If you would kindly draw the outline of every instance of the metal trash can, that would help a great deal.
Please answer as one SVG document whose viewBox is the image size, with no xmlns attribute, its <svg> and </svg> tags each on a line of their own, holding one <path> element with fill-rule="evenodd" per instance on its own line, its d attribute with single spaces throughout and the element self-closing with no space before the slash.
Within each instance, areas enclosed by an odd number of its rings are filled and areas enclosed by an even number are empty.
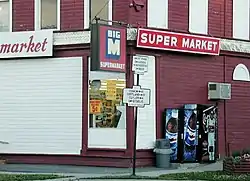
<svg viewBox="0 0 250 181">
<path fill-rule="evenodd" d="M 156 167 L 161 168 L 170 168 L 171 164 L 170 166 L 170 155 L 172 152 L 172 150 L 170 148 L 170 141 L 167 139 L 159 139 L 157 140 L 156 140 L 154 152 L 156 153 Z"/>
</svg>

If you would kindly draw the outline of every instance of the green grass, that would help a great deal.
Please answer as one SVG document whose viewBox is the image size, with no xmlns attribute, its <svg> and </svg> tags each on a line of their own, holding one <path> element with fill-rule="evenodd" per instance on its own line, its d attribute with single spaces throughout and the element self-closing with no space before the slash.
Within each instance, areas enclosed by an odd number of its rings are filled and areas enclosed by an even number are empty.
<svg viewBox="0 0 250 181">
<path fill-rule="evenodd" d="M 198 180 L 217 181 L 250 181 L 250 174 L 226 174 L 225 172 L 221 171 L 217 171 L 213 172 L 194 172 L 186 173 L 170 174 L 162 175 L 157 179 L 166 180 Z"/>
<path fill-rule="evenodd" d="M 30 180 L 28 181 L 37 180 L 43 180 L 50 179 L 65 178 L 64 176 L 55 175 L 49 174 L 0 174 L 0 181 L 25 181 Z"/>
</svg>

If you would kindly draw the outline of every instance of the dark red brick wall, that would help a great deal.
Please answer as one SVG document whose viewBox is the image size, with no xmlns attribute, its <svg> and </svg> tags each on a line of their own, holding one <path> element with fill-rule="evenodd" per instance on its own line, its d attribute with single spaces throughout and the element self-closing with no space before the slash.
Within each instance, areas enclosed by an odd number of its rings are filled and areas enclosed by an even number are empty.
<svg viewBox="0 0 250 181">
<path fill-rule="evenodd" d="M 186 0 L 178 0 L 180 1 L 173 0 L 169 0 L 169 11 L 168 15 L 169 21 L 169 29 L 173 30 L 184 31 L 188 31 L 189 7 L 189 2 Z"/>
<path fill-rule="evenodd" d="M 112 17 L 114 21 L 118 21 L 126 23 L 128 23 L 129 15 L 129 7 L 130 1 L 128 0 L 112 0 L 113 10 L 113 17 Z"/>
<path fill-rule="evenodd" d="M 157 106 L 157 123 L 162 125 L 162 114 L 165 108 L 177 108 L 186 104 L 214 104 L 213 102 L 209 102 L 207 98 L 208 97 L 207 84 L 209 81 L 220 82 L 224 82 L 223 61 L 223 57 L 205 56 L 198 56 L 185 54 L 168 54 L 169 55 L 164 55 L 156 61 L 157 67 Z M 222 101 L 218 106 L 219 108 L 219 121 L 218 125 L 219 129 L 219 153 L 225 153 L 224 140 L 224 105 Z M 158 137 L 164 134 L 162 133 L 158 133 Z M 159 132 L 162 132 L 164 130 L 159 128 Z"/>
<path fill-rule="evenodd" d="M 83 9 L 83 1 L 85 0 L 61 0 L 61 30 L 64 31 L 70 31 L 83 29 L 84 24 Z M 34 0 L 13 0 L 13 31 L 33 31 L 34 29 Z"/>
<path fill-rule="evenodd" d="M 227 115 L 226 119 L 227 127 L 227 141 L 229 145 L 229 151 L 231 152 L 236 150 L 238 151 L 245 148 L 250 148 L 250 143 L 249 139 L 250 131 L 249 133 L 250 127 L 249 119 L 250 117 L 250 113 L 249 109 L 250 105 L 250 93 L 249 95 L 250 86 L 249 82 L 236 81 L 232 81 L 233 70 L 237 64 L 242 63 L 248 67 L 249 70 L 250 66 L 250 63 L 248 58 L 231 57 L 227 57 L 226 62 L 227 69 L 226 70 L 226 82 L 232 83 L 232 99 L 227 101 L 226 102 L 226 111 Z"/>
<path fill-rule="evenodd" d="M 141 1 L 144 5 L 144 7 L 137 11 L 135 7 L 134 6 L 130 6 L 131 3 L 133 3 L 133 0 L 113 0 L 113 20 L 131 24 L 132 26 L 137 27 L 138 25 L 142 26 L 146 26 L 147 24 L 147 0 L 141 0 Z"/>
<path fill-rule="evenodd" d="M 226 5 L 225 8 L 225 37 L 232 38 L 233 20 L 233 0 L 224 0 Z"/>
<path fill-rule="evenodd" d="M 231 38 L 232 36 L 232 0 L 225 0 L 223 1 L 207 1 L 209 2 L 208 21 L 208 31 L 211 36 L 223 37 L 227 37 Z"/>
<path fill-rule="evenodd" d="M 61 30 L 66 31 L 82 30 L 84 27 L 84 0 L 61 0 Z"/>
<path fill-rule="evenodd" d="M 13 31 L 30 31 L 34 30 L 34 0 L 13 0 Z"/>
<path fill-rule="evenodd" d="M 208 33 L 212 36 L 220 36 L 218 37 L 224 36 L 224 14 L 225 10 L 224 9 L 224 1 L 208 1 L 209 5 L 208 3 Z"/>
</svg>

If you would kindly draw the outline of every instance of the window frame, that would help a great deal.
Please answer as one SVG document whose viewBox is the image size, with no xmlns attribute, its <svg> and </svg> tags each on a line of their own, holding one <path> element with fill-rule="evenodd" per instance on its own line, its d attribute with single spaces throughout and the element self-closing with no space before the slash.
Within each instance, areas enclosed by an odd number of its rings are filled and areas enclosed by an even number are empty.
<svg viewBox="0 0 250 181">
<path fill-rule="evenodd" d="M 12 6 L 13 8 L 13 0 L 0 0 L 0 2 L 3 2 L 8 1 L 9 3 L 9 31 L 2 31 L 5 32 L 12 32 L 13 30 L 13 26 L 12 21 L 13 17 L 13 13 L 12 10 L 13 12 Z"/>
<path fill-rule="evenodd" d="M 41 1 L 43 0 L 33 0 L 35 1 L 34 5 L 35 7 L 34 11 L 35 9 L 35 31 L 40 30 L 44 30 L 42 29 L 41 28 Z M 52 30 L 59 31 L 60 29 L 60 16 L 61 10 L 60 6 L 61 4 L 61 0 L 57 0 L 57 28 L 55 29 L 43 29 L 46 30 Z"/>
<path fill-rule="evenodd" d="M 84 0 L 84 29 L 86 29 L 90 28 L 91 21 L 90 16 L 91 16 L 90 11 L 92 7 L 91 6 L 91 0 Z M 108 20 L 111 21 L 107 23 L 110 25 L 112 25 L 112 22 L 111 22 L 113 19 L 113 7 L 112 0 L 106 0 L 109 1 L 108 4 Z"/>
<path fill-rule="evenodd" d="M 155 12 L 152 13 L 152 7 L 150 7 L 152 3 L 151 0 L 148 0 L 147 5 L 147 25 L 148 27 L 157 28 L 164 29 L 168 29 L 169 25 L 169 14 L 168 16 L 169 10 L 169 0 L 165 0 L 164 4 L 165 3 L 166 3 L 165 6 L 163 6 L 165 10 L 165 20 L 166 18 L 165 25 L 167 26 L 163 26 L 155 25 L 156 24 L 158 23 L 154 23 L 154 24 L 153 26 L 151 20 L 153 18 L 149 17 L 153 14 L 155 14 Z M 159 3 L 158 2 L 158 6 L 159 4 L 161 5 L 163 4 Z"/>
</svg>

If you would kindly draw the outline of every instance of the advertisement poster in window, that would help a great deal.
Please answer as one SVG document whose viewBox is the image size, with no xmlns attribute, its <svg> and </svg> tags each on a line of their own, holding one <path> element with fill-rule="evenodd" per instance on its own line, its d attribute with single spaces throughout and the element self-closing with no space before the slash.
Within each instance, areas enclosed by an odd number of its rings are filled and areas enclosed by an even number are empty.
<svg viewBox="0 0 250 181">
<path fill-rule="evenodd" d="M 116 88 L 116 80 L 107 80 L 107 86 L 106 99 L 109 100 L 116 100 L 116 91 L 117 93 Z"/>
</svg>

